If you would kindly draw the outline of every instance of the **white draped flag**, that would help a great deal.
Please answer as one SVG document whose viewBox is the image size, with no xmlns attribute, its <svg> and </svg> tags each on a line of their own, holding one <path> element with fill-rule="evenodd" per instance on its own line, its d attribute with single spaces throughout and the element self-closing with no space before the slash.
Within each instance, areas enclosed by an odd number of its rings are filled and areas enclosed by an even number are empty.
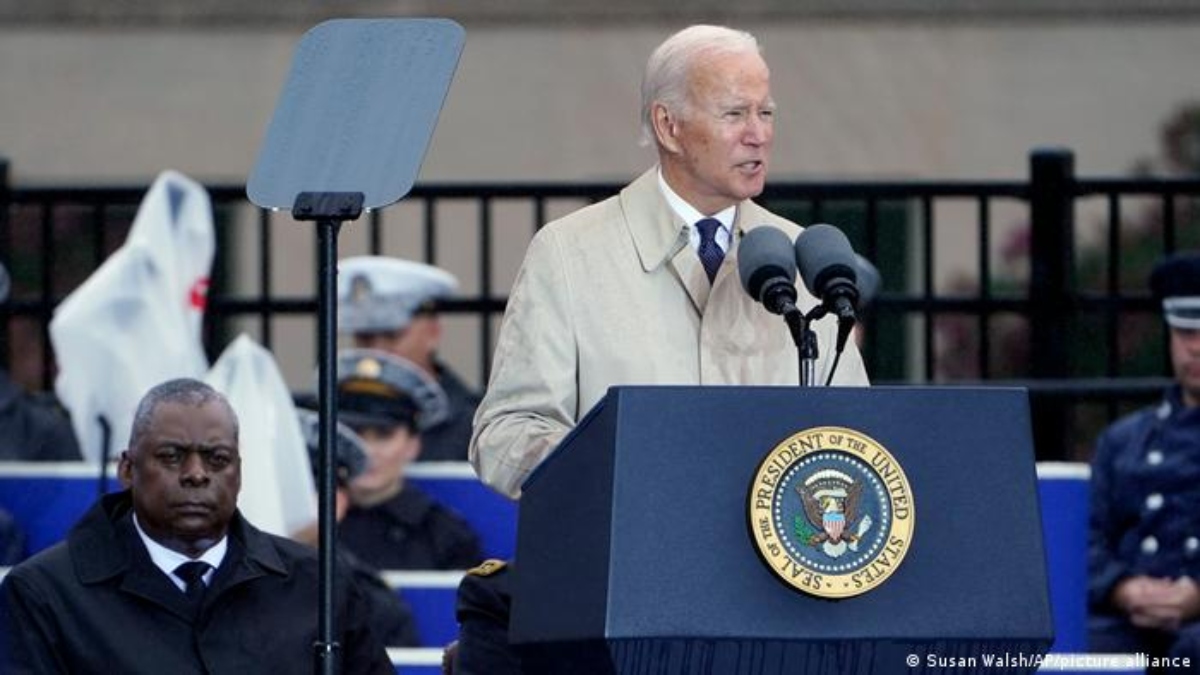
<svg viewBox="0 0 1200 675">
<path fill-rule="evenodd" d="M 271 353 L 246 335 L 241 335 L 228 346 L 204 380 L 226 396 L 239 418 L 239 443 L 242 466 L 242 489 L 239 499 L 239 508 L 245 517 L 258 528 L 282 536 L 288 536 L 317 520 L 317 507 L 310 461 L 300 422 L 288 388 Z"/>
<path fill-rule="evenodd" d="M 200 337 L 215 242 L 211 203 L 204 187 L 177 172 L 162 172 L 142 201 L 125 243 L 57 307 L 49 329 L 59 368 L 55 390 L 70 413 L 85 459 L 99 460 L 105 440 L 104 425 L 109 427 L 108 448 L 113 458 L 126 448 L 136 402 L 153 386 L 172 377 L 203 377 L 208 365 Z"/>
</svg>

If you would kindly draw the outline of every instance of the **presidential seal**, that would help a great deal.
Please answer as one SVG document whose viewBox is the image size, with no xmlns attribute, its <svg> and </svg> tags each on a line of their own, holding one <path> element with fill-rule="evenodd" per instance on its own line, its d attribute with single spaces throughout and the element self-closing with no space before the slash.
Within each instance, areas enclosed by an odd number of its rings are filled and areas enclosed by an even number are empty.
<svg viewBox="0 0 1200 675">
<path fill-rule="evenodd" d="M 913 495 L 907 478 L 897 460 L 881 445 L 865 434 L 843 427 L 817 427 L 798 432 L 777 445 L 759 465 L 750 488 L 747 510 L 751 535 L 759 556 L 778 579 L 794 589 L 823 598 L 842 599 L 868 592 L 886 581 L 902 562 L 911 544 L 915 518 Z"/>
</svg>

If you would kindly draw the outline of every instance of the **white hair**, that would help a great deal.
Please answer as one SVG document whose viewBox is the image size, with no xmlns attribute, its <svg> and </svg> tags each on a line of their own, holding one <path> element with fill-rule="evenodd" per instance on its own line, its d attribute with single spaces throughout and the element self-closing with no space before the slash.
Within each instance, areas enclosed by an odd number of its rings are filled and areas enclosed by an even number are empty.
<svg viewBox="0 0 1200 675">
<path fill-rule="evenodd" d="M 701 54 L 750 53 L 760 54 L 761 50 L 755 37 L 749 33 L 721 26 L 707 25 L 693 25 L 674 34 L 657 47 L 648 60 L 641 88 L 641 99 L 642 145 L 649 146 L 655 142 L 652 114 L 654 104 L 662 103 L 672 110 L 681 113 L 687 109 L 687 86 L 691 68 Z"/>
</svg>

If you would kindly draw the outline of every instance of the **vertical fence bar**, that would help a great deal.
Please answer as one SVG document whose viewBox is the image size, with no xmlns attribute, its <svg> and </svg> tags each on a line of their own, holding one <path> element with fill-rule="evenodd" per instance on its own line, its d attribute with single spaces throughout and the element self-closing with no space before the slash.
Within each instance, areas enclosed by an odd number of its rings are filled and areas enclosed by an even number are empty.
<svg viewBox="0 0 1200 675">
<path fill-rule="evenodd" d="M 1115 192 L 1107 194 L 1108 216 L 1106 286 L 1105 330 L 1107 350 L 1105 375 L 1109 377 L 1119 376 L 1120 362 L 1120 351 L 1118 321 L 1120 310 L 1118 303 L 1121 296 L 1119 258 L 1121 246 L 1121 207 L 1119 195 Z"/>
<path fill-rule="evenodd" d="M 9 182 L 9 161 L 5 158 L 0 156 L 0 262 L 6 265 L 11 276 L 11 255 L 13 238 L 11 230 L 10 212 L 13 208 L 13 202 Z M 10 332 L 11 314 L 7 300 L 7 298 L 0 301 L 0 363 L 7 369 L 12 359 L 10 352 Z"/>
<path fill-rule="evenodd" d="M 1163 228 L 1164 247 L 1167 252 L 1174 252 L 1178 246 L 1176 222 L 1175 194 L 1169 191 L 1162 196 Z"/>
<path fill-rule="evenodd" d="M 546 201 L 545 196 L 534 196 L 533 231 L 535 235 L 539 229 L 545 224 L 547 211 L 546 206 Z"/>
<path fill-rule="evenodd" d="M 479 284 L 481 297 L 491 300 L 493 294 L 492 281 L 493 233 L 492 201 L 489 196 L 482 196 L 479 203 L 480 217 Z M 480 331 L 480 382 L 487 383 L 490 372 L 492 355 L 492 319 L 490 311 L 485 309 L 481 312 Z"/>
<path fill-rule="evenodd" d="M 927 194 L 921 196 L 922 214 L 922 242 L 923 296 L 925 307 L 923 314 L 925 333 L 923 348 L 925 375 L 926 381 L 932 381 L 935 376 L 936 361 L 935 348 L 935 315 L 930 302 L 935 297 L 934 224 L 934 210 L 933 197 Z"/>
<path fill-rule="evenodd" d="M 56 220 L 52 206 L 48 204 L 43 213 L 41 238 L 42 246 L 39 252 L 40 258 L 40 290 L 37 316 L 40 323 L 39 337 L 40 341 L 42 380 L 42 390 L 53 391 L 55 372 L 49 327 L 54 308 L 54 272 L 58 238 L 55 232 Z M 104 222 L 104 207 L 102 202 L 91 205 L 94 229 L 102 229 L 99 225 L 94 224 Z"/>
<path fill-rule="evenodd" d="M 1105 333 L 1107 349 L 1105 374 L 1109 377 L 1117 377 L 1120 369 L 1120 337 L 1118 317 L 1121 312 L 1119 302 L 1121 297 L 1119 260 L 1121 237 L 1121 207 L 1119 193 L 1113 192 L 1107 195 L 1108 209 L 1108 222 L 1106 281 Z M 1106 414 L 1109 419 L 1115 418 L 1117 411 L 1117 401 L 1109 400 L 1106 406 Z"/>
<path fill-rule="evenodd" d="M 979 244 L 978 257 L 980 306 L 977 319 L 978 341 L 978 365 L 980 378 L 987 379 L 990 375 L 990 334 L 989 330 L 991 316 L 989 311 L 991 295 L 990 244 L 990 224 L 989 201 L 985 195 L 978 198 Z"/>
<path fill-rule="evenodd" d="M 268 301 L 271 297 L 271 278 L 272 274 L 271 261 L 271 212 L 266 209 L 259 209 L 259 282 L 261 308 L 259 312 L 260 327 L 263 346 L 267 349 L 271 349 L 273 344 L 272 315 Z"/>
<path fill-rule="evenodd" d="M 1072 334 L 1073 296 L 1072 272 L 1073 268 L 1074 197 L 1075 187 L 1073 155 L 1069 150 L 1057 148 L 1038 148 L 1030 154 L 1030 200 L 1032 232 L 1029 288 L 1031 376 L 1037 379 L 1067 378 L 1071 372 L 1070 338 Z M 1039 459 L 1064 459 L 1069 455 L 1068 408 L 1062 401 L 1035 400 L 1033 413 L 1035 442 Z"/>
<path fill-rule="evenodd" d="M 431 265 L 437 265 L 437 215 L 435 198 L 431 196 L 424 199 L 423 204 L 424 238 L 424 260 Z"/>
<path fill-rule="evenodd" d="M 382 209 L 374 209 L 370 211 L 367 219 L 368 241 L 368 250 L 371 255 L 380 255 L 383 247 L 382 234 Z"/>
<path fill-rule="evenodd" d="M 1176 252 L 1178 245 L 1176 228 L 1175 193 L 1167 192 L 1162 197 L 1162 232 L 1164 253 L 1169 254 Z M 1163 372 L 1172 372 L 1173 366 L 1170 350 L 1170 331 L 1163 331 L 1162 348 L 1164 367 Z"/>
</svg>

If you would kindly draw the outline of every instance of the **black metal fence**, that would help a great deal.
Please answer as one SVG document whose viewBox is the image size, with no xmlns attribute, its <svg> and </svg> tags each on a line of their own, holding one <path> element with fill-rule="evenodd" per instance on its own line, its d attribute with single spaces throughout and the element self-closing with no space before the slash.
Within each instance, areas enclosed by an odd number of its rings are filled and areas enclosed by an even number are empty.
<svg viewBox="0 0 1200 675">
<path fill-rule="evenodd" d="M 863 353 L 876 383 L 999 384 L 1029 387 L 1033 405 L 1037 448 L 1040 459 L 1087 459 L 1094 434 L 1114 416 L 1158 397 L 1169 373 L 1165 332 L 1144 285 L 1151 264 L 1162 253 L 1200 246 L 1200 179 L 1148 179 L 1077 178 L 1069 150 L 1042 149 L 1031 152 L 1028 180 L 1007 181 L 792 182 L 771 184 L 760 201 L 801 223 L 832 222 L 846 230 L 857 249 L 879 266 L 885 284 L 868 312 Z M 561 184 L 420 185 L 395 209 L 364 215 L 362 250 L 397 255 L 393 232 L 405 232 L 400 255 L 443 265 L 452 257 L 471 267 L 462 295 L 444 308 L 449 317 L 472 320 L 475 380 L 486 383 L 495 333 L 510 281 L 527 239 L 545 222 L 580 205 L 610 196 L 622 187 L 615 183 Z M 54 307 L 122 242 L 146 187 L 12 187 L 0 161 L 0 258 L 14 274 L 14 294 L 0 310 L 0 352 L 15 378 L 34 389 L 51 389 L 54 373 L 47 329 Z M 299 255 L 280 243 L 282 228 L 295 227 L 288 216 L 249 207 L 242 186 L 208 185 L 217 224 L 217 253 L 209 295 L 205 333 L 210 356 L 220 352 L 238 325 L 252 324 L 264 347 L 279 348 L 280 319 L 315 316 L 316 291 L 279 289 L 277 269 Z M 315 343 L 315 330 L 302 337 Z"/>
</svg>

